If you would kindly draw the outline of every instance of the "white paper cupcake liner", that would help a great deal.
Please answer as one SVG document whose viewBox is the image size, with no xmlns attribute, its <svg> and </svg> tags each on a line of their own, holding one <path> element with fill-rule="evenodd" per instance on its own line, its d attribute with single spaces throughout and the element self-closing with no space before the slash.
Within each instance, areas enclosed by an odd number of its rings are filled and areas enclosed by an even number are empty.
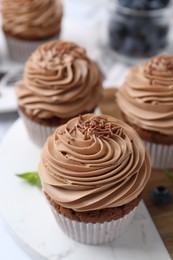
<svg viewBox="0 0 173 260">
<path fill-rule="evenodd" d="M 9 58 L 15 61 L 20 63 L 24 63 L 33 52 L 42 44 L 53 40 L 57 40 L 59 38 L 59 34 L 46 40 L 38 41 L 30 41 L 22 40 L 14 38 L 11 37 L 6 34 L 5 33 L 6 42 L 7 42 Z"/>
<path fill-rule="evenodd" d="M 144 142 L 149 153 L 151 159 L 152 167 L 156 169 L 164 169 L 173 168 L 173 145 L 166 145 L 153 143 L 146 141 L 144 141 Z"/>
<path fill-rule="evenodd" d="M 33 143 L 40 147 L 42 147 L 46 141 L 49 136 L 53 134 L 57 127 L 51 127 L 42 125 L 33 121 L 32 121 L 25 116 L 22 112 L 19 112 L 24 122 L 29 136 Z"/>
<path fill-rule="evenodd" d="M 95 223 L 97 224 L 89 223 L 79 222 L 72 220 L 69 219 L 60 214 L 51 206 L 51 208 L 55 216 L 57 222 L 59 226 L 67 236 L 68 236 L 76 241 L 81 243 L 94 245 L 106 243 L 111 241 L 118 237 L 126 231 L 129 225 L 133 218 L 136 208 L 136 207 L 129 213 L 120 219 L 102 223 Z"/>
<path fill-rule="evenodd" d="M 56 129 L 59 126 L 48 126 L 40 124 L 35 122 L 30 119 L 27 118 L 24 113 L 20 110 L 19 109 L 19 114 L 23 120 L 25 124 L 28 134 L 30 138 L 33 142 L 35 144 L 40 147 L 43 147 L 48 137 L 53 134 Z M 97 113 L 95 112 L 96 114 L 100 111 L 99 108 L 96 108 L 95 111 L 98 110 L 97 111 Z"/>
</svg>

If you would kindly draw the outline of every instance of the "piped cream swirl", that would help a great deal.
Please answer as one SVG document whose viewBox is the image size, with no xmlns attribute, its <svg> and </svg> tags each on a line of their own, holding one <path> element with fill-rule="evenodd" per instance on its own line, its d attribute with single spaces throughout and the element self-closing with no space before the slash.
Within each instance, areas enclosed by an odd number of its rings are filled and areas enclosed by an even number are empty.
<svg viewBox="0 0 173 260">
<path fill-rule="evenodd" d="M 102 91 L 102 75 L 95 62 L 88 58 L 85 50 L 74 43 L 68 42 L 55 41 L 43 45 L 34 52 L 26 64 L 24 74 L 24 80 L 18 83 L 16 90 L 19 106 L 24 108 L 28 115 L 34 116 L 45 119 L 54 117 L 65 118 L 70 118 L 78 115 L 84 112 L 90 112 L 96 107 L 101 97 Z"/>
<path fill-rule="evenodd" d="M 155 57 L 144 63 L 132 69 L 128 75 L 123 85 L 118 92 L 117 97 L 117 101 L 121 109 L 126 116 L 129 122 L 133 123 L 140 126 L 141 128 L 161 133 L 169 136 L 173 136 L 173 56 L 160 55 Z"/>
<path fill-rule="evenodd" d="M 4 31 L 8 33 L 13 36 L 23 39 L 30 40 L 40 40 L 48 38 L 53 36 L 59 33 L 61 24 L 62 12 L 62 5 L 60 0 L 12 0 L 14 1 L 8 0 L 2 0 L 2 17 L 3 27 Z"/>
<path fill-rule="evenodd" d="M 49 138 L 42 151 L 39 167 L 39 172 L 43 187 L 46 193 L 58 204 L 66 208 L 70 208 L 76 211 L 87 211 L 120 206 L 125 204 L 136 198 L 143 190 L 150 176 L 150 162 L 144 146 L 141 140 L 133 129 L 123 122 L 111 117 L 102 115 L 98 116 L 91 114 L 87 114 L 71 120 L 66 124 L 58 128 L 53 135 Z"/>
</svg>

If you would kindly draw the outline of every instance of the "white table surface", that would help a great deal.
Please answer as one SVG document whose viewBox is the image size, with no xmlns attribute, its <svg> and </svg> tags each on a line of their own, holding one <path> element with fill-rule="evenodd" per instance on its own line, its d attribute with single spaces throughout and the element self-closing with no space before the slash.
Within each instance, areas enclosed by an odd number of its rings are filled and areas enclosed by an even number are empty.
<svg viewBox="0 0 173 260">
<path fill-rule="evenodd" d="M 31 258 L 20 248 L 18 244 L 14 241 L 9 232 L 6 224 L 1 215 L 0 213 L 0 259 L 3 260 L 31 260 Z M 0 144 L 3 137 L 10 127 L 18 117 L 17 112 L 16 113 L 4 114 L 0 115 Z"/>
<path fill-rule="evenodd" d="M 31 260 L 31 259 L 19 246 L 13 239 L 8 232 L 3 220 L 1 216 L 0 217 L 0 259 L 3 260 Z"/>
<path fill-rule="evenodd" d="M 4 221 L 1 215 L 0 216 L 0 260 L 31 260 L 32 258 L 27 255 L 12 238 Z M 75 2 L 78 2 L 80 10 L 79 13 L 83 20 L 84 20 L 84 16 L 82 14 L 83 11 L 81 3 L 87 4 L 89 2 L 96 6 L 95 7 L 96 12 L 92 13 L 90 13 L 90 7 L 88 10 L 88 14 L 86 9 L 86 19 L 89 15 L 94 17 L 96 21 L 96 28 L 100 28 L 104 21 L 100 19 L 101 15 L 105 16 L 105 10 L 102 8 L 99 13 L 98 10 L 98 6 L 101 2 L 105 2 L 105 0 L 81 0 L 83 1 L 77 0 L 73 0 L 74 4 L 72 4 L 72 0 L 64 0 L 65 3 L 70 3 L 70 8 L 66 10 L 67 15 L 68 14 L 72 13 Z M 89 49 L 89 51 L 93 57 L 98 58 L 98 56 L 103 59 L 104 59 L 105 63 L 102 69 L 106 71 L 105 72 L 109 74 L 108 78 L 105 82 L 105 86 L 111 86 L 111 84 L 114 80 L 116 78 L 118 86 L 121 82 L 121 79 L 117 77 L 120 73 L 121 75 L 120 71 L 116 70 L 117 71 L 117 75 L 115 75 L 114 70 L 110 70 L 110 64 L 106 64 L 107 60 L 105 55 L 105 57 L 101 57 L 98 53 L 92 53 L 93 39 L 91 39 L 92 44 Z M 14 113 L 10 113 L 0 114 L 0 143 L 6 132 L 18 117 L 17 113 L 13 112 Z M 76 41 L 80 43 L 79 35 L 76 35 Z M 2 62 L 0 67 L 4 67 L 2 66 L 3 64 L 6 69 L 6 63 L 2 64 Z M 92 20 L 91 18 L 91 22 L 89 25 L 91 29 L 92 26 Z M 98 34 L 100 38 L 102 36 L 100 35 L 101 31 L 99 30 Z M 68 39 L 73 38 L 73 36 L 69 35 Z M 120 69 L 118 70 L 124 69 L 123 66 L 118 68 Z M 85 47 L 85 41 L 83 38 L 83 44 Z M 72 15 L 75 20 L 76 16 L 72 14 Z M 64 35 L 66 35 L 66 31 L 64 31 Z M 74 26 L 73 22 L 71 26 Z M 72 31 L 71 34 L 73 33 Z"/>
</svg>

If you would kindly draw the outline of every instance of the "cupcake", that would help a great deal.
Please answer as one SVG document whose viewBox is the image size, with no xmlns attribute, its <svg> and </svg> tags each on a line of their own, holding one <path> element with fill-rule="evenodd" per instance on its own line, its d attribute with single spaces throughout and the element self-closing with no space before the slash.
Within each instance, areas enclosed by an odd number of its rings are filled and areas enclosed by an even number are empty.
<svg viewBox="0 0 173 260">
<path fill-rule="evenodd" d="M 173 167 L 173 90 L 173 56 L 169 55 L 159 55 L 143 63 L 136 67 L 132 68 L 127 76 L 123 85 L 119 90 L 117 94 L 117 102 L 123 115 L 124 120 L 133 127 L 144 141 L 150 154 L 153 168 L 164 169 Z"/>
<path fill-rule="evenodd" d="M 58 224 L 63 231 L 70 237 L 76 241 L 88 244 L 100 244 L 108 242 L 119 236 L 126 230 L 132 219 L 135 212 L 136 208 L 142 197 L 143 191 L 147 183 L 150 176 L 150 161 L 144 145 L 135 131 L 125 123 L 109 116 L 103 115 L 86 114 L 72 119 L 62 126 L 58 127 L 52 136 L 49 137 L 42 150 L 38 171 L 41 179 L 43 190 L 55 216 Z"/>
<path fill-rule="evenodd" d="M 62 6 L 60 0 L 12 0 L 2 0 L 2 23 L 3 29 L 7 44 L 9 52 L 9 57 L 14 60 L 20 62 L 24 62 L 39 45 L 45 42 L 59 37 L 62 15 Z"/>
<path fill-rule="evenodd" d="M 17 83 L 16 89 L 19 111 L 27 127 L 28 133 L 33 141 L 40 146 L 42 146 L 49 135 L 53 133 L 57 126 L 65 123 L 70 119 L 81 114 L 93 112 L 101 98 L 102 90 L 102 76 L 100 71 L 95 62 L 88 58 L 85 50 L 74 43 L 59 41 L 54 41 L 40 46 L 31 56 L 26 63 L 25 67 L 23 80 Z"/>
</svg>

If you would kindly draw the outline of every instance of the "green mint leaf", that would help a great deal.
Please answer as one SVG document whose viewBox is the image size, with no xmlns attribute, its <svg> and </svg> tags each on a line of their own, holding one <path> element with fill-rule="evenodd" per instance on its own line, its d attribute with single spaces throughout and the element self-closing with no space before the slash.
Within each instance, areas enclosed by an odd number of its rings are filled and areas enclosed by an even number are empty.
<svg viewBox="0 0 173 260">
<path fill-rule="evenodd" d="M 28 183 L 39 188 L 42 188 L 41 182 L 39 177 L 38 172 L 24 172 L 26 173 L 16 174 L 16 176 L 23 179 Z"/>
<path fill-rule="evenodd" d="M 172 175 L 169 171 L 165 170 L 163 171 L 165 172 L 163 172 L 166 177 L 170 180 L 173 181 L 173 173 Z"/>
</svg>

